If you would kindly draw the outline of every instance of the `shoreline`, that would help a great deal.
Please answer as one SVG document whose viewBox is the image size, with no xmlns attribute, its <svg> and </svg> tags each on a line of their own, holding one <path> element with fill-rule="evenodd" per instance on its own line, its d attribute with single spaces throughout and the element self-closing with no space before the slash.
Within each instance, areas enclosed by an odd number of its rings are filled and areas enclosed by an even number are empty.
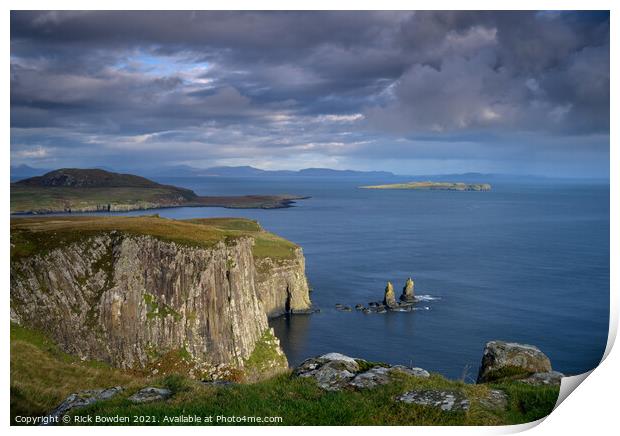
<svg viewBox="0 0 620 436">
<path fill-rule="evenodd" d="M 162 209 L 169 209 L 187 207 L 195 208 L 204 207 L 231 209 L 284 209 L 296 207 L 296 201 L 310 199 L 312 196 L 293 196 L 278 199 L 278 196 L 273 196 L 273 204 L 265 200 L 263 204 L 249 205 L 220 204 L 217 204 L 205 202 L 204 204 L 193 202 L 185 204 L 171 205 L 156 205 L 150 206 L 128 205 L 119 209 L 92 208 L 84 208 L 77 210 L 34 210 L 11 212 L 10 217 L 29 216 L 87 214 L 94 213 L 119 213 L 135 211 L 144 211 Z M 215 199 L 235 198 L 233 197 L 204 197 L 202 198 Z M 241 196 L 237 199 L 250 199 L 254 196 Z"/>
</svg>

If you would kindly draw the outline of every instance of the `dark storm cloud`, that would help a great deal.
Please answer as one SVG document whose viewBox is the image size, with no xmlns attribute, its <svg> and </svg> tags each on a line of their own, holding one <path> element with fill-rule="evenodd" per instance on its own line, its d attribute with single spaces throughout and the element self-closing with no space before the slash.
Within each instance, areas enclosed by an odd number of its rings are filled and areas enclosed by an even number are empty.
<svg viewBox="0 0 620 436">
<path fill-rule="evenodd" d="M 303 165 L 304 158 L 344 166 L 366 159 L 374 162 L 399 156 L 403 159 L 461 159 L 507 161 L 518 155 L 523 159 L 545 150 L 561 156 L 563 142 L 572 144 L 558 161 L 570 160 L 575 150 L 599 156 L 599 167 L 609 158 L 604 139 L 609 131 L 609 13 L 574 12 L 34 12 L 11 13 L 11 102 L 12 152 L 14 161 L 47 164 L 81 163 L 95 157 L 103 164 L 147 151 L 154 161 L 236 162 Z"/>
</svg>

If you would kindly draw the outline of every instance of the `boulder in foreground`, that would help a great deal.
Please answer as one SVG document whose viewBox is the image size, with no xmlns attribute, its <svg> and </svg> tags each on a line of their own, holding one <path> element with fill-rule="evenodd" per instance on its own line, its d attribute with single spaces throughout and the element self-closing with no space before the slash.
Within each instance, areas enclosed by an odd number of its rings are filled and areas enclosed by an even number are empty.
<svg viewBox="0 0 620 436">
<path fill-rule="evenodd" d="M 517 380 L 532 384 L 559 384 L 563 374 L 552 370 L 551 363 L 548 357 L 539 349 L 532 345 L 514 343 L 495 340 L 488 342 L 485 347 L 477 381 L 478 383 L 495 382 L 510 380 Z"/>
<path fill-rule="evenodd" d="M 412 390 L 414 391 L 407 392 L 398 397 L 396 400 L 410 404 L 414 404 L 437 407 L 444 411 L 467 411 L 470 406 L 470 402 L 462 392 L 447 390 Z"/>
<path fill-rule="evenodd" d="M 134 403 L 143 403 L 156 401 L 168 399 L 172 396 L 172 392 L 169 389 L 152 387 L 147 387 L 142 389 L 130 397 L 129 396 L 129 400 Z"/>
<path fill-rule="evenodd" d="M 121 386 L 111 387 L 112 388 L 100 389 L 86 390 L 71 394 L 57 407 L 50 413 L 49 417 L 56 418 L 60 418 L 73 409 L 84 407 L 99 401 L 111 399 L 112 398 L 123 390 Z"/>
<path fill-rule="evenodd" d="M 355 359 L 339 353 L 329 353 L 324 355 L 308 359 L 293 370 L 293 376 L 315 379 L 319 387 L 326 390 L 337 391 L 344 388 L 369 389 L 382 385 L 388 384 L 394 374 L 399 373 L 417 377 L 428 378 L 431 374 L 420 368 L 411 368 L 400 365 L 393 366 L 382 363 L 375 363 L 360 359 Z"/>
</svg>

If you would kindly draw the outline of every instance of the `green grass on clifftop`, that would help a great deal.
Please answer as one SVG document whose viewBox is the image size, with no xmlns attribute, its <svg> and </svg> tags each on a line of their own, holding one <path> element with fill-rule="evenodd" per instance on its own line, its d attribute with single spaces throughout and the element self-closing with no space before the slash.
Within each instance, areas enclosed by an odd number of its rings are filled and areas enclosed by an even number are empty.
<svg viewBox="0 0 620 436">
<path fill-rule="evenodd" d="M 281 425 L 500 425 L 530 422 L 546 416 L 554 407 L 559 391 L 557 387 L 535 387 L 516 382 L 509 382 L 497 385 L 473 385 L 447 379 L 434 373 L 429 379 L 421 379 L 401 374 L 388 385 L 365 391 L 346 390 L 339 392 L 327 392 L 320 389 L 312 379 L 292 378 L 288 372 L 258 383 L 242 384 L 225 387 L 209 386 L 173 373 L 165 377 L 145 378 L 108 367 L 97 362 L 84 362 L 63 353 L 45 337 L 35 332 L 13 325 L 11 329 L 11 415 L 38 416 L 46 414 L 71 393 L 84 389 L 99 388 L 121 385 L 126 389 L 115 398 L 72 412 L 80 416 L 131 417 L 136 416 L 153 417 L 158 425 L 167 425 L 165 418 L 194 415 L 213 417 L 213 424 L 225 424 L 216 420 L 218 416 L 282 417 Z M 404 404 L 394 401 L 395 396 L 412 389 L 448 389 L 462 391 L 472 402 L 468 412 L 446 412 L 430 407 Z M 175 393 L 170 400 L 138 405 L 129 402 L 128 397 L 144 386 L 158 386 L 170 388 Z M 494 412 L 476 401 L 485 396 L 490 388 L 502 388 L 509 396 L 508 410 Z"/>
<path fill-rule="evenodd" d="M 256 241 L 252 251 L 256 258 L 269 257 L 276 260 L 293 258 L 297 245 L 272 233 L 263 230 L 257 222 L 241 218 L 216 218 L 185 220 L 166 219 L 154 216 L 127 217 L 121 216 L 56 216 L 17 218 L 11 218 L 11 255 L 12 259 L 38 254 L 44 254 L 55 248 L 106 232 L 115 231 L 133 235 L 149 235 L 163 240 L 196 247 L 209 248 L 221 241 L 228 242 L 240 237 L 252 237 Z"/>
</svg>

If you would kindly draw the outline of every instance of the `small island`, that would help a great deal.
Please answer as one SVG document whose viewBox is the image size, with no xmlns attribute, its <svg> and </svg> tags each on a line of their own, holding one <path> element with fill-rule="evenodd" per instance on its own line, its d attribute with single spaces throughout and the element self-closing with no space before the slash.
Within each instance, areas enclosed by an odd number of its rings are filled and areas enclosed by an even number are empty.
<svg viewBox="0 0 620 436">
<path fill-rule="evenodd" d="M 377 185 L 361 186 L 360 189 L 375 189 L 410 190 L 438 190 L 461 191 L 491 191 L 491 185 L 487 183 L 474 183 L 452 182 L 412 181 L 414 182 Z"/>
<path fill-rule="evenodd" d="M 87 212 L 116 212 L 176 207 L 209 207 L 270 209 L 291 207 L 296 200 L 307 198 L 293 195 L 255 195 L 233 196 L 200 196 L 191 190 L 174 186 L 160 184 L 146 178 L 134 175 L 116 173 L 98 169 L 59 169 L 40 176 L 28 178 L 11 184 L 11 214 L 33 214 Z"/>
</svg>

